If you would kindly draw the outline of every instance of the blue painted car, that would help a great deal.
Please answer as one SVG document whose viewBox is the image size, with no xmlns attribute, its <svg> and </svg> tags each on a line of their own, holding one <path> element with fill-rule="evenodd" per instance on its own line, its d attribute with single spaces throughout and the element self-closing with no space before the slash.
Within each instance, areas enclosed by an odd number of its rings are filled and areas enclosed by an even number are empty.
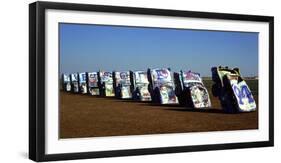
<svg viewBox="0 0 281 163">
<path fill-rule="evenodd" d="M 193 108 L 206 108 L 211 107 L 211 102 L 209 97 L 209 93 L 204 85 L 199 73 L 197 73 L 189 71 L 181 71 L 178 73 L 174 73 L 174 77 L 176 86 L 176 93 L 178 98 L 181 105 Z"/>
<path fill-rule="evenodd" d="M 246 82 L 241 76 L 240 71 L 238 68 L 230 69 L 227 67 L 223 67 L 219 66 L 221 67 L 214 67 L 211 69 L 212 73 L 212 79 L 214 83 L 212 87 L 212 92 L 214 96 L 219 98 L 222 107 L 225 111 L 226 112 L 231 113 L 244 112 L 248 112 L 255 111 L 256 109 L 256 104 L 253 96 L 251 92 L 249 87 Z"/>
<path fill-rule="evenodd" d="M 71 87 L 70 76 L 69 74 L 62 74 L 62 87 L 64 91 L 69 92 L 71 91 Z"/>
<path fill-rule="evenodd" d="M 130 75 L 132 87 L 132 96 L 134 100 L 145 101 L 151 101 L 151 97 L 150 93 L 148 89 L 149 83 L 147 73 L 146 71 L 130 71 Z"/>
<path fill-rule="evenodd" d="M 100 95 L 99 81 L 98 78 L 98 72 L 88 72 L 87 74 L 88 92 L 91 95 Z"/>
<path fill-rule="evenodd" d="M 81 72 L 83 73 L 79 73 L 79 89 L 81 94 L 86 94 L 87 92 L 87 81 L 86 72 Z"/>
<path fill-rule="evenodd" d="M 130 72 L 128 71 L 123 71 L 119 72 L 115 71 L 114 73 L 113 71 L 114 82 L 115 96 L 118 98 L 124 99 L 128 99 L 132 98 L 131 87 Z"/>
<path fill-rule="evenodd" d="M 152 101 L 155 103 L 164 104 L 178 104 L 178 100 L 176 95 L 175 92 L 175 87 L 173 77 L 171 73 L 170 69 L 166 68 L 157 68 L 155 69 L 148 69 L 148 75 L 150 84 L 149 89 L 149 91 L 152 97 Z"/>
<path fill-rule="evenodd" d="M 78 78 L 78 73 L 72 73 L 70 76 L 71 85 L 72 91 L 72 92 L 77 93 L 79 93 L 79 85 L 78 81 L 79 83 Z"/>
<path fill-rule="evenodd" d="M 113 79 L 112 72 L 104 71 L 100 71 L 98 75 L 99 75 L 100 88 L 100 92 L 101 96 L 111 97 L 115 96 L 115 93 L 113 85 Z"/>
</svg>

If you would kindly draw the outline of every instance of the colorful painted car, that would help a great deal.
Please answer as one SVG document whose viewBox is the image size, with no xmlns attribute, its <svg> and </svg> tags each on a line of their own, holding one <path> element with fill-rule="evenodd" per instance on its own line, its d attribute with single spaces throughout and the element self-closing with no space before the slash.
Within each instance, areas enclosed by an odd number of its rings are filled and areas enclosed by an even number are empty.
<svg viewBox="0 0 281 163">
<path fill-rule="evenodd" d="M 199 73 L 195 73 L 190 71 L 186 71 L 186 72 L 181 71 L 178 73 L 174 73 L 174 76 L 176 88 L 176 92 L 179 102 L 181 105 L 190 107 L 195 108 L 204 108 L 211 107 L 211 103 L 208 92 L 206 88 L 203 83 Z"/>
<path fill-rule="evenodd" d="M 150 84 L 149 89 L 149 91 L 152 97 L 152 101 L 156 103 L 163 104 L 177 104 L 178 102 L 177 96 L 176 96 L 175 92 L 175 88 L 174 81 L 171 74 L 170 70 L 167 68 L 159 68 L 155 69 L 148 69 L 148 75 Z"/>
<path fill-rule="evenodd" d="M 67 74 L 62 74 L 62 87 L 64 91 L 70 92 L 71 91 L 71 87 L 70 76 Z"/>
<path fill-rule="evenodd" d="M 243 78 L 241 77 L 240 72 L 238 68 L 230 69 L 227 67 L 214 67 L 211 69 L 212 73 L 212 79 L 214 83 L 212 87 L 212 92 L 214 96 L 219 98 L 222 107 L 225 111 L 226 112 L 231 113 L 244 112 L 248 112 L 255 111 L 256 109 L 256 104 L 253 96 L 251 92 L 249 87 Z"/>
<path fill-rule="evenodd" d="M 99 86 L 98 73 L 96 72 L 89 72 L 87 73 L 88 87 L 88 93 L 92 95 L 100 95 L 100 90 Z"/>
<path fill-rule="evenodd" d="M 86 72 L 81 72 L 83 73 L 79 73 L 79 89 L 81 94 L 86 94 L 87 92 L 87 81 Z"/>
<path fill-rule="evenodd" d="M 130 71 L 130 75 L 132 87 L 132 96 L 134 100 L 147 101 L 151 101 L 151 96 L 148 89 L 149 83 L 147 73 L 146 71 L 134 71 L 136 72 Z"/>
<path fill-rule="evenodd" d="M 132 98 L 131 90 L 131 86 L 130 75 L 129 71 L 115 72 L 117 71 L 113 72 L 114 80 L 114 82 L 115 96 L 122 99 L 127 99 Z"/>
<path fill-rule="evenodd" d="M 79 93 L 79 85 L 78 81 L 79 83 L 78 78 L 78 73 L 72 73 L 70 76 L 71 84 L 72 92 L 77 93 Z"/>
<path fill-rule="evenodd" d="M 100 71 L 99 74 L 100 88 L 100 92 L 101 96 L 104 96 L 111 97 L 115 96 L 115 94 L 113 86 L 113 81 L 112 72 L 110 72 Z"/>
</svg>

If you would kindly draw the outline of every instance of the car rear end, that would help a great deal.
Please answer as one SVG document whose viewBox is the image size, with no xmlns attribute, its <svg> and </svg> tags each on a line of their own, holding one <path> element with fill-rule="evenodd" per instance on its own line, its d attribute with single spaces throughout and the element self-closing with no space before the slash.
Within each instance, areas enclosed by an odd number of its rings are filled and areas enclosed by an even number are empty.
<svg viewBox="0 0 281 163">
<path fill-rule="evenodd" d="M 113 85 L 113 81 L 112 72 L 110 72 L 100 71 L 99 73 L 100 77 L 101 89 L 102 92 L 101 93 L 102 95 L 107 97 L 111 97 L 115 96 L 115 93 Z"/>
<path fill-rule="evenodd" d="M 178 99 L 175 93 L 175 87 L 174 83 L 170 70 L 166 68 L 162 68 L 160 69 L 155 69 L 149 70 L 150 76 L 151 77 L 150 81 L 151 87 L 151 95 L 153 96 L 152 98 L 154 102 L 162 104 L 178 104 Z"/>
<path fill-rule="evenodd" d="M 88 72 L 87 77 L 88 75 L 88 91 L 90 95 L 100 95 L 100 90 L 99 86 L 98 73 L 96 72 Z"/>
</svg>

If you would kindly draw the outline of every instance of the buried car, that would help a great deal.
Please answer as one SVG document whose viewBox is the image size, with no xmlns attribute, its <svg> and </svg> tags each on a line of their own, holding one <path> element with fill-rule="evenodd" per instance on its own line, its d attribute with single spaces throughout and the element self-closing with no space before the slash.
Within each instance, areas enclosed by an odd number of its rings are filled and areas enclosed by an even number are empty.
<svg viewBox="0 0 281 163">
<path fill-rule="evenodd" d="M 147 72 L 143 71 L 134 71 L 136 72 L 130 71 L 131 84 L 132 92 L 132 97 L 134 100 L 147 101 L 151 101 L 151 97 L 148 88 L 149 83 L 148 79 Z"/>
<path fill-rule="evenodd" d="M 79 87 L 80 93 L 85 94 L 87 93 L 87 85 L 86 76 L 86 72 L 81 72 L 83 73 L 79 73 Z"/>
<path fill-rule="evenodd" d="M 87 78 L 88 82 L 88 90 L 89 94 L 94 95 L 100 95 L 99 85 L 98 74 L 97 72 L 88 72 L 87 74 L 88 80 Z"/>
<path fill-rule="evenodd" d="M 211 107 L 211 103 L 208 92 L 206 88 L 203 83 L 199 73 L 195 73 L 190 71 L 185 72 L 181 71 L 178 73 L 174 73 L 175 82 L 176 88 L 176 94 L 181 105 L 190 107 L 195 108 L 204 108 Z"/>
<path fill-rule="evenodd" d="M 255 111 L 256 109 L 256 104 L 252 94 L 249 87 L 243 78 L 241 77 L 240 72 L 238 68 L 230 69 L 227 67 L 223 67 L 219 66 L 221 67 L 214 67 L 211 69 L 212 73 L 212 79 L 214 83 L 212 87 L 212 92 L 214 96 L 219 98 L 221 105 L 225 112 L 231 113 L 242 112 L 248 112 Z"/>
<path fill-rule="evenodd" d="M 178 102 L 177 95 L 176 97 L 175 91 L 175 87 L 173 79 L 171 74 L 170 69 L 166 68 L 160 68 L 155 69 L 148 69 L 148 78 L 150 83 L 149 87 L 149 91 L 152 97 L 152 101 L 156 103 L 163 104 L 177 104 Z"/>
<path fill-rule="evenodd" d="M 112 72 L 110 72 L 100 71 L 99 73 L 100 89 L 100 95 L 102 96 L 106 96 L 111 97 L 115 96 L 115 94 L 113 86 L 113 81 Z"/>
<path fill-rule="evenodd" d="M 113 80 L 114 82 L 115 96 L 122 99 L 128 99 L 132 97 L 131 90 L 130 73 L 129 71 L 124 71 L 120 72 L 113 72 L 114 80 Z"/>
<path fill-rule="evenodd" d="M 62 74 L 62 87 L 64 91 L 70 92 L 71 90 L 70 76 L 67 74 Z"/>
<path fill-rule="evenodd" d="M 77 93 L 79 93 L 79 89 L 78 78 L 78 73 L 72 73 L 70 76 L 71 84 L 72 92 Z"/>
</svg>

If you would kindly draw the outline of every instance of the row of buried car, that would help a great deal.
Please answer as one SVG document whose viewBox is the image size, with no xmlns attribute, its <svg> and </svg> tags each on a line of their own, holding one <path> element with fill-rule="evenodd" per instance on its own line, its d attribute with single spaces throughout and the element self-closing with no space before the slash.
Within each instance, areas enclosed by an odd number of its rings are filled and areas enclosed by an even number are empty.
<svg viewBox="0 0 281 163">
<path fill-rule="evenodd" d="M 173 72 L 173 75 L 169 68 L 158 68 L 156 69 L 149 69 L 146 71 L 128 71 L 116 72 L 118 71 L 110 72 L 103 71 L 95 72 L 88 72 L 65 74 L 62 75 L 62 86 L 65 91 L 76 93 L 89 94 L 94 96 L 115 97 L 123 99 L 131 99 L 141 101 L 152 101 L 153 103 L 164 104 L 179 104 L 183 106 L 187 106 L 189 108 L 211 108 L 211 103 L 208 91 L 204 85 L 199 73 L 188 71 Z M 213 96 L 218 97 L 225 112 L 230 113 L 256 111 L 256 104 L 249 88 L 243 79 L 240 74 L 239 69 L 230 69 L 226 67 L 212 67 L 212 79 L 214 83 L 212 87 L 212 92 Z"/>
</svg>

